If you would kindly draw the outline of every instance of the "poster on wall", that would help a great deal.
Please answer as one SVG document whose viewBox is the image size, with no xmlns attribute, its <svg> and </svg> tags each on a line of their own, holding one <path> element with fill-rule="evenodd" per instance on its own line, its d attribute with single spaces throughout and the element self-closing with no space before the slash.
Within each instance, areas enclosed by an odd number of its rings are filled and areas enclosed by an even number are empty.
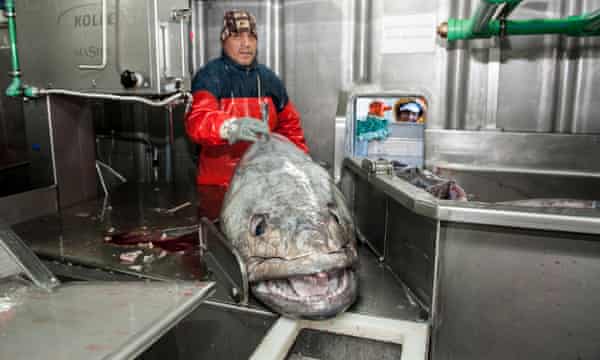
<svg viewBox="0 0 600 360">
<path fill-rule="evenodd" d="M 424 132 L 427 120 L 427 103 L 424 97 L 418 96 L 387 96 L 385 97 L 356 97 L 354 109 L 354 156 L 375 159 L 385 159 L 399 162 L 409 166 L 424 166 Z"/>
<path fill-rule="evenodd" d="M 380 33 L 382 37 L 382 46 L 381 50 L 382 54 L 404 54 L 431 53 L 436 50 L 436 32 L 431 30 L 436 28 L 438 22 L 435 14 L 428 13 L 418 14 L 413 14 L 398 16 L 384 16 Z"/>
</svg>

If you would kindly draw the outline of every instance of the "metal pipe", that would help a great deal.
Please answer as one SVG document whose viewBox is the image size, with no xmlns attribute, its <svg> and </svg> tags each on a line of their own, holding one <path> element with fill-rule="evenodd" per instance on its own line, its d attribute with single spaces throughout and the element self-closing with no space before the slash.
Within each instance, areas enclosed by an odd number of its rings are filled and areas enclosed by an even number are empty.
<svg viewBox="0 0 600 360">
<path fill-rule="evenodd" d="M 115 140 L 113 139 L 119 140 L 130 141 L 144 143 L 147 147 L 152 148 L 157 146 L 149 139 L 143 136 L 136 136 L 135 134 L 113 133 L 109 134 L 103 133 L 97 133 L 96 136 L 97 139 L 104 139 Z"/>
<path fill-rule="evenodd" d="M 199 39 L 197 38 L 199 33 L 198 30 L 200 18 L 202 11 L 203 3 L 197 0 L 191 2 L 192 10 L 192 20 L 191 22 L 192 26 L 190 39 L 191 61 L 191 70 L 192 74 L 195 72 L 199 65 L 199 54 L 198 45 Z"/>
<path fill-rule="evenodd" d="M 104 168 L 114 175 L 116 177 L 123 182 L 127 182 L 127 179 L 122 175 L 115 170 L 110 166 L 99 160 L 96 160 L 96 164 L 98 167 L 98 165 Z"/>
<path fill-rule="evenodd" d="M 569 133 L 573 122 L 574 108 L 575 81 L 573 81 L 579 72 L 579 53 L 578 44 L 579 40 L 575 38 L 565 38 L 560 40 L 564 45 L 560 47 L 560 65 L 558 73 L 558 81 L 555 87 L 556 95 L 556 108 L 553 114 L 554 118 L 553 131 L 559 133 Z M 571 2 L 566 4 L 563 13 L 576 13 L 582 10 L 580 2 Z"/>
<path fill-rule="evenodd" d="M 52 109 L 50 95 L 46 99 L 46 114 L 48 121 L 48 136 L 49 138 L 52 166 L 53 185 L 57 185 L 57 204 L 60 204 L 60 194 L 61 190 L 58 186 L 57 163 L 55 151 L 54 130 L 55 128 L 53 124 L 53 113 Z"/>
<path fill-rule="evenodd" d="M 158 150 L 155 146 L 152 150 L 151 164 L 150 167 L 152 172 L 151 177 L 152 175 L 153 182 L 157 183 L 159 179 L 159 175 L 158 171 L 159 167 L 159 161 Z"/>
<path fill-rule="evenodd" d="M 449 54 L 447 74 L 448 78 L 447 85 L 448 96 L 447 101 L 447 121 L 446 128 L 451 129 L 465 129 L 466 97 L 461 94 L 466 94 L 468 87 L 468 79 L 470 64 L 468 57 L 468 44 L 457 44 L 459 46 L 451 45 L 452 50 Z M 470 9 L 467 1 L 461 1 L 458 5 L 456 16 L 464 16 L 470 12 Z"/>
<path fill-rule="evenodd" d="M 162 50 L 161 54 L 162 64 L 162 76 L 167 79 L 170 78 L 169 72 L 170 70 L 170 62 L 167 49 L 170 49 L 170 44 L 169 40 L 170 38 L 167 33 L 168 29 L 168 25 L 163 23 L 159 26 L 160 30 L 160 36 L 162 44 Z"/>
<path fill-rule="evenodd" d="M 489 55 L 487 65 L 488 69 L 487 86 L 487 101 L 485 123 L 482 127 L 487 130 L 494 130 L 498 128 L 497 124 L 498 106 L 499 98 L 500 76 L 501 52 L 500 46 L 496 46 L 489 49 Z"/>
<path fill-rule="evenodd" d="M 181 76 L 181 80 L 185 79 L 187 74 L 186 58 L 185 45 L 186 34 L 185 29 L 185 20 L 186 22 L 185 16 L 181 16 L 180 20 L 180 48 Z"/>
<path fill-rule="evenodd" d="M 101 186 L 103 190 L 104 196 L 106 199 L 109 195 L 109 193 L 103 177 L 102 172 L 99 166 L 98 162 L 97 160 L 95 165 Z"/>
<path fill-rule="evenodd" d="M 356 63 L 354 83 L 367 82 L 370 80 L 369 67 L 368 58 L 369 60 L 369 24 L 368 24 L 370 17 L 370 1 L 366 0 L 357 0 L 357 27 L 356 39 L 355 43 L 357 44 L 355 53 Z"/>
<path fill-rule="evenodd" d="M 194 56 L 195 62 L 193 71 L 196 71 L 206 63 L 207 54 L 206 39 L 206 19 L 205 2 L 196 0 L 195 3 L 195 9 L 194 14 L 195 18 L 194 33 L 194 39 L 193 44 L 195 45 L 194 52 Z"/>
<path fill-rule="evenodd" d="M 34 96 L 43 95 L 64 95 L 73 96 L 96 99 L 112 100 L 128 102 L 139 102 L 150 106 L 159 107 L 163 107 L 183 98 L 187 100 L 192 100 L 192 95 L 188 92 L 178 92 L 165 99 L 158 101 L 154 101 L 143 97 L 135 96 L 126 96 L 98 93 L 88 93 L 63 89 L 36 89 Z"/>
<path fill-rule="evenodd" d="M 267 67 L 271 68 L 273 67 L 272 48 L 273 50 L 272 35 L 273 32 L 272 27 L 272 19 L 273 7 L 272 0 L 267 0 L 264 2 L 265 6 L 265 42 L 264 40 L 265 48 L 265 63 Z"/>
<path fill-rule="evenodd" d="M 273 61 L 272 68 L 275 73 L 283 80 L 284 76 L 283 61 L 284 38 L 284 34 L 283 7 L 282 0 L 273 0 L 273 36 L 272 40 L 273 44 Z"/>
<path fill-rule="evenodd" d="M 556 34 L 575 35 L 583 30 L 581 19 L 577 17 L 573 17 L 565 19 L 537 19 L 513 21 L 506 21 L 506 35 L 524 35 L 547 34 Z M 500 34 L 501 26 L 500 21 L 495 21 L 490 24 L 488 32 L 495 34 Z"/>
<path fill-rule="evenodd" d="M 134 142 L 143 143 L 146 147 L 144 155 L 140 155 L 141 157 L 145 156 L 146 160 L 146 167 L 145 167 L 147 179 L 152 179 L 153 182 L 158 182 L 159 177 L 158 170 L 159 165 L 158 152 L 158 144 L 167 145 L 169 140 L 163 140 L 158 142 L 154 140 L 149 139 L 149 137 L 138 133 L 113 133 L 109 134 L 97 134 L 95 139 L 102 139 L 130 141 Z M 142 171 L 143 170 L 139 170 L 141 175 Z"/>
<path fill-rule="evenodd" d="M 173 159 L 174 133 L 173 110 L 169 105 L 167 109 L 168 113 L 167 119 L 168 141 L 165 147 L 165 181 L 171 184 L 173 176 L 172 172 L 173 166 L 172 167 Z"/>
</svg>

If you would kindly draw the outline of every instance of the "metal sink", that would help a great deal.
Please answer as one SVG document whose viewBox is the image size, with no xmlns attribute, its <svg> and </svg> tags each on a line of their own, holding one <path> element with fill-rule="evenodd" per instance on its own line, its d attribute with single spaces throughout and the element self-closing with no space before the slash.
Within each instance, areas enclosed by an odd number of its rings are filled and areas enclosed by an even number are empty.
<svg viewBox="0 0 600 360">
<path fill-rule="evenodd" d="M 247 360 L 252 353 L 278 318 L 270 313 L 236 306 L 207 301 L 201 305 L 158 341 L 138 359 L 149 360 L 169 359 L 173 360 L 184 359 L 188 360 L 199 359 L 210 359 Z"/>
<path fill-rule="evenodd" d="M 321 359 L 336 360 L 359 359 L 370 359 L 375 358 L 383 360 L 389 360 L 400 359 L 402 354 L 402 345 L 394 343 L 377 341 L 369 339 L 343 335 L 311 329 L 302 329 L 298 335 L 295 342 L 287 355 L 286 360 L 298 360 Z"/>
<path fill-rule="evenodd" d="M 282 359 L 296 360 L 301 359 L 368 359 L 375 358 L 379 359 L 422 360 L 426 359 L 428 344 L 428 324 L 410 321 L 398 320 L 351 313 L 345 313 L 333 319 L 322 321 L 293 320 L 284 318 L 279 319 L 264 338 L 259 346 L 252 355 L 251 359 L 271 360 Z"/>
</svg>

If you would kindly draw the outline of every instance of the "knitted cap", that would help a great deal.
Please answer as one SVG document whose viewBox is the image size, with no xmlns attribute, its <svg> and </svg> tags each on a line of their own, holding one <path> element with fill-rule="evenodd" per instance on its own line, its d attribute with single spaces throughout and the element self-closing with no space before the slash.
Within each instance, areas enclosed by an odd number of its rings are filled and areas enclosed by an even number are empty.
<svg viewBox="0 0 600 360">
<path fill-rule="evenodd" d="M 248 32 L 256 38 L 257 38 L 256 25 L 256 19 L 250 12 L 242 10 L 231 10 L 224 13 L 223 28 L 221 34 L 221 40 L 224 41 L 230 36 L 234 33 Z"/>
</svg>

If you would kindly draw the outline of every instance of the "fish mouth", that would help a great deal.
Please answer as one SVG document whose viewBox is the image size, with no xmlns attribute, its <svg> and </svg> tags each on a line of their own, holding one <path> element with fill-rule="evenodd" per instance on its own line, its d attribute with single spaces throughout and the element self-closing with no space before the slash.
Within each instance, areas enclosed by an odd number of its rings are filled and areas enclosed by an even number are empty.
<svg viewBox="0 0 600 360">
<path fill-rule="evenodd" d="M 324 319 L 332 317 L 346 310 L 356 299 L 358 287 L 354 268 L 344 268 L 304 275 L 297 275 L 282 279 L 263 280 L 251 284 L 252 290 L 255 296 L 266 305 L 287 317 L 311 319 Z"/>
<path fill-rule="evenodd" d="M 278 279 L 287 279 L 293 277 L 302 276 L 324 272 L 329 272 L 339 269 L 352 268 L 356 266 L 358 262 L 358 255 L 355 249 L 349 245 L 340 249 L 324 254 L 320 252 L 314 252 L 296 256 L 291 258 L 275 257 L 268 258 L 252 257 L 247 260 L 247 266 L 249 281 L 252 283 L 260 281 Z"/>
</svg>

